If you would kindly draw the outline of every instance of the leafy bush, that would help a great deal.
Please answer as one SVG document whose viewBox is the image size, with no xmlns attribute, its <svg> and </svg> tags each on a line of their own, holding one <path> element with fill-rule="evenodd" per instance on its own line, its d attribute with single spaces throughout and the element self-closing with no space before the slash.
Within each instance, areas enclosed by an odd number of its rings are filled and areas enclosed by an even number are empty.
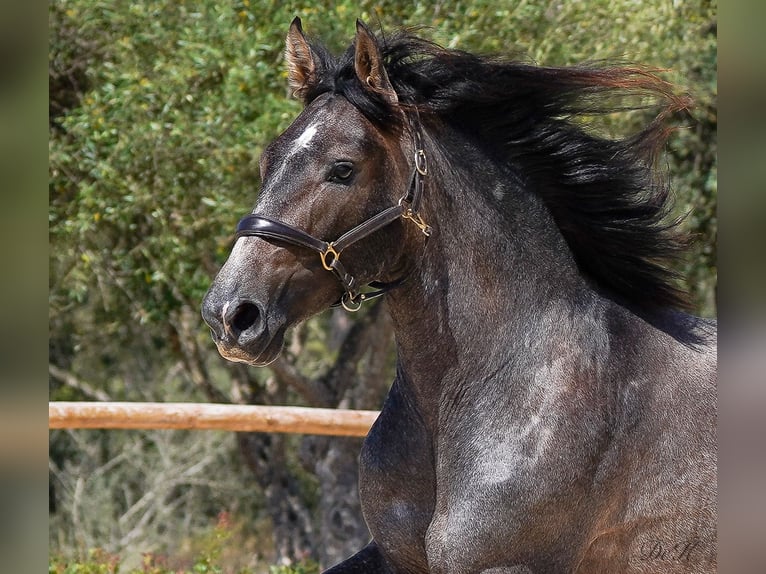
<svg viewBox="0 0 766 574">
<path fill-rule="evenodd" d="M 73 560 L 58 556 L 52 556 L 49 561 L 49 574 L 235 574 L 253 574 L 263 572 L 263 568 L 246 567 L 234 568 L 225 566 L 222 557 L 231 544 L 234 531 L 228 514 L 222 513 L 213 529 L 205 535 L 199 551 L 187 566 L 180 567 L 167 557 L 151 553 L 144 553 L 140 565 L 126 570 L 119 555 L 110 553 L 100 548 L 90 549 L 82 560 Z M 268 566 L 268 574 L 319 574 L 319 566 L 316 562 L 305 560 L 292 565 Z"/>
<path fill-rule="evenodd" d="M 537 62 L 558 65 L 593 59 L 622 57 L 672 69 L 671 78 L 694 94 L 697 104 L 694 128 L 681 131 L 670 147 L 675 185 L 683 207 L 693 210 L 689 223 L 709 247 L 715 240 L 716 64 L 715 3 L 703 2 L 668 3 L 596 0 L 564 3 L 479 1 L 444 4 L 397 2 L 345 2 L 223 3 L 210 0 L 190 3 L 60 0 L 51 4 L 53 75 L 62 76 L 65 70 L 78 70 L 88 81 L 75 106 L 70 91 L 50 94 L 60 104 L 51 139 L 50 219 L 53 285 L 51 304 L 53 316 L 87 302 L 100 312 L 89 327 L 82 317 L 80 339 L 96 328 L 99 337 L 121 335 L 123 322 L 160 323 L 181 306 L 201 300 L 213 273 L 227 253 L 233 222 L 253 203 L 258 187 L 257 160 L 262 149 L 298 112 L 298 103 L 287 97 L 281 54 L 286 26 L 295 14 L 303 16 L 308 30 L 338 45 L 351 36 L 353 18 L 360 16 L 389 28 L 424 23 L 435 27 L 423 32 L 446 44 L 481 51 L 525 50 Z M 695 263 L 697 279 L 709 274 L 714 261 L 709 252 Z M 703 286 L 694 285 L 702 308 L 712 286 L 709 281 Z"/>
<path fill-rule="evenodd" d="M 235 572 L 227 570 L 205 557 L 200 557 L 189 568 L 183 569 L 170 568 L 163 564 L 163 560 L 157 559 L 151 555 L 146 555 L 144 562 L 140 568 L 134 568 L 127 570 L 121 568 L 120 560 L 117 556 L 111 555 L 100 549 L 90 551 L 88 558 L 83 561 L 71 561 L 60 558 L 51 558 L 49 562 L 49 574 L 231 574 Z M 269 566 L 268 574 L 318 574 L 320 570 L 315 562 L 308 561 L 289 566 Z M 260 574 L 261 571 L 251 568 L 237 570 L 236 574 Z"/>
</svg>

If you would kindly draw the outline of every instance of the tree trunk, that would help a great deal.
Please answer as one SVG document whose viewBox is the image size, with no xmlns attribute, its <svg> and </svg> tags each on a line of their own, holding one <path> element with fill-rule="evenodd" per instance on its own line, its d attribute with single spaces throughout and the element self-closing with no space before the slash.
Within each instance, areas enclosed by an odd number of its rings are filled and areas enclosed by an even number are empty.
<svg viewBox="0 0 766 574">
<path fill-rule="evenodd" d="M 314 441 L 326 443 L 320 449 L 324 454 L 315 460 L 314 471 L 320 483 L 317 541 L 318 545 L 316 556 L 323 567 L 328 567 L 341 561 L 360 549 L 370 541 L 370 535 L 362 516 L 358 488 L 358 458 L 362 440 L 357 438 L 315 437 Z"/>
<path fill-rule="evenodd" d="M 316 548 L 312 517 L 306 502 L 306 497 L 297 478 L 290 470 L 286 462 L 286 435 L 261 433 L 236 433 L 240 451 L 262 490 L 266 503 L 266 507 L 272 521 L 275 553 L 277 564 L 289 564 L 303 560 L 316 554 Z"/>
</svg>

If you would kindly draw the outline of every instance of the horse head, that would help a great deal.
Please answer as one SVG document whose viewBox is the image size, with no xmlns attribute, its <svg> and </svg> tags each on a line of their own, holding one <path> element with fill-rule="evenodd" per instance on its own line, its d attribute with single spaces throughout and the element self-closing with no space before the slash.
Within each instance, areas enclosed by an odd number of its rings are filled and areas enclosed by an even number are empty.
<svg viewBox="0 0 766 574">
<path fill-rule="evenodd" d="M 291 24 L 286 43 L 289 85 L 306 106 L 296 120 L 264 151 L 260 159 L 261 191 L 253 212 L 239 223 L 238 237 L 229 256 L 204 298 L 202 312 L 220 352 L 226 359 L 264 366 L 275 359 L 281 350 L 286 329 L 338 303 L 354 311 L 367 296 L 361 288 L 370 284 L 392 287 L 406 275 L 410 260 L 408 256 L 418 239 L 419 231 L 429 231 L 417 214 L 425 167 L 423 151 L 418 155 L 418 131 L 403 110 L 385 70 L 377 40 L 364 24 L 358 21 L 355 40 L 341 61 L 326 59 L 305 39 L 298 17 Z M 418 226 L 405 224 L 404 217 L 417 222 Z"/>
</svg>

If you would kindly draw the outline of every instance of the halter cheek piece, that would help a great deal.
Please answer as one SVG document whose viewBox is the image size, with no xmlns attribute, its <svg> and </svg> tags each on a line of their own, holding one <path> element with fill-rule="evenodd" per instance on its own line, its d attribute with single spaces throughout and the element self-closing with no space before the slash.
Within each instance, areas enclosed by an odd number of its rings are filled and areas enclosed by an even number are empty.
<svg viewBox="0 0 766 574">
<path fill-rule="evenodd" d="M 424 188 L 424 178 L 427 174 L 427 165 L 426 156 L 422 146 L 419 129 L 414 129 L 415 151 L 414 162 L 409 189 L 397 204 L 386 209 L 349 230 L 334 241 L 327 242 L 317 238 L 298 228 L 264 215 L 252 214 L 243 217 L 237 225 L 236 238 L 247 236 L 255 236 L 266 240 L 279 241 L 316 251 L 319 255 L 323 268 L 333 273 L 343 286 L 344 292 L 341 299 L 332 306 L 340 305 L 348 311 L 354 312 L 359 310 L 364 301 L 379 297 L 402 282 L 385 283 L 374 281 L 368 284 L 376 291 L 362 293 L 358 291 L 361 287 L 340 261 L 341 252 L 348 247 L 400 218 L 410 220 L 428 237 L 431 233 L 431 228 L 423 220 L 419 214 L 419 210 Z"/>
</svg>

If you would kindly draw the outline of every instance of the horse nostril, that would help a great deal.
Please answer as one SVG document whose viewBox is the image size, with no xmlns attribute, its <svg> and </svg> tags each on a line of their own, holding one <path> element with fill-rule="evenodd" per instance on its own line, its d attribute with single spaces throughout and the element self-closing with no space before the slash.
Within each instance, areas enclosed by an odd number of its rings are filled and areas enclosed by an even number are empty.
<svg viewBox="0 0 766 574">
<path fill-rule="evenodd" d="M 260 312 L 257 306 L 253 303 L 246 301 L 242 301 L 232 309 L 227 309 L 223 316 L 224 326 L 236 336 L 252 327 L 258 320 L 260 316 Z"/>
</svg>

